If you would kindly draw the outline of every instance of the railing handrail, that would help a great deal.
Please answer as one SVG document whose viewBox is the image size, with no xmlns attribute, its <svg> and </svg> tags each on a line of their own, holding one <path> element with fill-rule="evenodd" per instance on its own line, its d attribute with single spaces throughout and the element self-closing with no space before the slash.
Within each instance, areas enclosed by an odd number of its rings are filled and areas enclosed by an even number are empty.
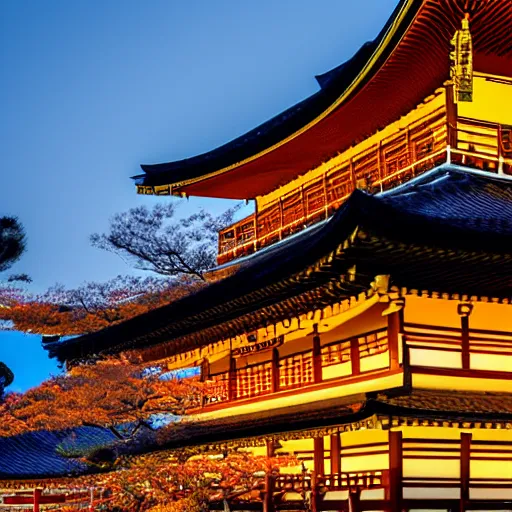
<svg viewBox="0 0 512 512">
<path fill-rule="evenodd" d="M 382 332 L 386 332 L 388 327 L 384 326 L 383 327 L 369 331 L 359 334 L 355 334 L 349 337 L 338 340 L 322 345 L 321 344 L 321 349 L 334 345 L 350 342 L 352 339 L 356 339 L 369 336 L 373 334 L 376 334 Z"/>
</svg>

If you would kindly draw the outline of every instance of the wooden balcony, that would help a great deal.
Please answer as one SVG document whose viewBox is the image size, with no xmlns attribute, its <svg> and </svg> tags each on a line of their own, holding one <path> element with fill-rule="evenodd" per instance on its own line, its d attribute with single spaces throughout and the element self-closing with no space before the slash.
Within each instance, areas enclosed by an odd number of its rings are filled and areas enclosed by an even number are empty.
<svg viewBox="0 0 512 512">
<path fill-rule="evenodd" d="M 386 373 L 391 369 L 397 369 L 398 339 L 390 345 L 386 327 L 353 338 L 341 340 L 307 350 L 280 357 L 277 348 L 269 353 L 269 360 L 237 368 L 234 358 L 230 371 L 210 374 L 207 379 L 207 386 L 202 399 L 203 407 L 210 407 L 225 403 L 256 399 L 278 393 L 284 393 L 325 383 L 374 376 L 379 373 Z M 373 356 L 382 355 L 377 362 Z M 372 358 L 371 364 L 364 364 Z"/>
<path fill-rule="evenodd" d="M 269 352 L 268 360 L 237 368 L 234 358 L 229 371 L 210 374 L 207 378 L 207 385 L 201 400 L 202 407 L 210 408 L 292 394 L 299 389 L 303 392 L 337 384 L 375 379 L 400 369 L 400 350 L 406 352 L 411 372 L 426 375 L 502 379 L 512 379 L 512 333 L 506 332 L 472 329 L 464 325 L 459 328 L 452 328 L 406 323 L 402 327 L 401 339 L 396 331 L 391 327 L 364 333 L 352 338 L 344 339 L 323 345 L 313 345 L 311 349 L 283 356 L 279 355 L 278 349 Z"/>
<path fill-rule="evenodd" d="M 448 136 L 444 114 L 440 112 L 435 116 L 413 130 L 404 130 L 393 138 L 358 153 L 346 161 L 326 171 L 324 175 L 302 183 L 299 187 L 265 206 L 259 211 L 219 232 L 218 264 L 222 264 L 250 254 L 330 217 L 357 187 L 372 193 L 377 193 L 391 189 L 443 163 L 455 163 L 479 170 L 512 175 L 512 127 L 463 118 L 459 118 Z M 447 146 L 450 138 L 454 143 L 454 147 Z"/>
<path fill-rule="evenodd" d="M 269 474 L 253 483 L 252 491 L 240 492 L 224 497 L 231 511 L 257 511 L 274 512 L 285 510 L 322 512 L 331 511 L 350 511 L 354 512 L 376 510 L 388 511 L 421 509 L 440 510 L 509 510 L 512 496 L 512 479 L 506 469 L 511 460 L 512 442 L 503 440 L 485 441 L 474 438 L 472 433 L 462 432 L 458 438 L 438 438 L 404 437 L 401 431 L 390 431 L 389 442 L 364 444 L 356 446 L 367 457 L 374 453 L 384 453 L 383 468 L 365 471 L 339 472 L 326 475 L 304 469 L 301 475 Z M 224 501 L 212 499 L 208 510 L 225 510 Z M 427 476 L 426 466 L 438 467 L 445 466 L 432 477 Z M 488 477 L 479 476 L 490 463 L 496 466 L 495 470 L 487 471 Z M 355 454 L 344 454 L 345 450 L 341 449 L 341 463 Z M 505 470 L 505 474 L 498 475 L 500 470 Z"/>
</svg>

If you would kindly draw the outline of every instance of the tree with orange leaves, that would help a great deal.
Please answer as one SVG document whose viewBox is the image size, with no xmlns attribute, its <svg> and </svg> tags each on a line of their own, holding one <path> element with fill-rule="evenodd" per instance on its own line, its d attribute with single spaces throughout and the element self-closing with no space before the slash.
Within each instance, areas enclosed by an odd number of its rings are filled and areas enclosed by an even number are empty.
<svg viewBox="0 0 512 512">
<path fill-rule="evenodd" d="M 31 295 L 20 288 L 6 287 L 0 290 L 0 320 L 11 323 L 11 328 L 19 331 L 47 335 L 78 335 L 93 332 L 170 303 L 200 288 L 204 283 L 184 278 L 171 280 L 146 277 L 120 276 L 104 283 L 90 282 L 73 289 L 66 289 L 61 286 L 56 286 L 39 295 Z"/>
<path fill-rule="evenodd" d="M 83 425 L 112 426 L 125 422 L 138 422 L 142 424 L 151 414 L 158 413 L 184 414 L 189 409 L 199 406 L 201 388 L 202 384 L 192 379 L 180 380 L 160 380 L 157 375 L 144 376 L 142 367 L 115 360 L 99 361 L 94 365 L 84 365 L 75 367 L 66 375 L 54 377 L 24 394 L 8 394 L 5 401 L 0 406 L 0 436 L 10 436 L 33 430 L 53 430 Z"/>
</svg>

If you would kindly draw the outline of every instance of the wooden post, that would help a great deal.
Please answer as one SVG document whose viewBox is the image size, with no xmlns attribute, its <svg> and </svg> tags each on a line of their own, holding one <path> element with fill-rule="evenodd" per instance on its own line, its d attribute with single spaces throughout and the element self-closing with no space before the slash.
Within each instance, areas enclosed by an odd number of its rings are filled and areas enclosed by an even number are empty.
<svg viewBox="0 0 512 512">
<path fill-rule="evenodd" d="M 230 355 L 229 365 L 228 378 L 228 401 L 233 401 L 236 397 L 236 360 Z"/>
<path fill-rule="evenodd" d="M 277 348 L 272 349 L 272 376 L 271 389 L 272 393 L 279 391 L 280 370 L 279 367 L 279 352 Z"/>
<path fill-rule="evenodd" d="M 330 456 L 331 474 L 336 475 L 341 473 L 341 440 L 340 433 L 336 432 L 330 436 Z"/>
<path fill-rule="evenodd" d="M 273 458 L 275 455 L 275 445 L 274 441 L 266 439 L 266 454 L 267 458 Z"/>
<path fill-rule="evenodd" d="M 273 497 L 275 486 L 275 477 L 271 474 L 267 474 L 265 478 L 265 492 L 263 502 L 263 512 L 274 512 L 274 508 Z"/>
<path fill-rule="evenodd" d="M 314 452 L 313 456 L 314 458 L 314 471 L 317 476 L 323 476 L 325 471 L 324 466 L 324 437 L 316 437 L 313 439 L 314 443 Z"/>
<path fill-rule="evenodd" d="M 313 366 L 313 379 L 315 383 L 322 382 L 322 371 L 321 350 L 320 337 L 317 332 L 317 325 L 315 324 L 314 328 L 316 333 L 313 338 L 312 362 Z"/>
<path fill-rule="evenodd" d="M 469 316 L 461 316 L 461 345 L 462 367 L 464 369 L 470 369 L 470 355 L 469 332 Z"/>
<path fill-rule="evenodd" d="M 350 339 L 350 356 L 352 372 L 353 377 L 360 374 L 360 360 L 359 343 L 357 338 Z"/>
<path fill-rule="evenodd" d="M 460 511 L 464 512 L 469 499 L 470 462 L 470 450 L 472 435 L 471 433 L 462 433 L 461 438 L 460 470 Z"/>
<path fill-rule="evenodd" d="M 349 503 L 350 511 L 353 512 L 359 512 L 360 510 L 360 490 L 358 489 L 354 489 L 349 491 Z"/>
<path fill-rule="evenodd" d="M 42 489 L 36 488 L 35 487 L 33 494 L 33 512 L 39 512 L 40 510 L 40 504 L 42 492 Z"/>
<path fill-rule="evenodd" d="M 319 506 L 319 484 L 317 476 L 314 472 L 312 475 L 311 484 L 311 511 L 314 512 L 318 512 Z"/>
<path fill-rule="evenodd" d="M 207 358 L 206 357 L 201 361 L 200 372 L 200 382 L 204 382 L 209 379 L 210 375 L 210 364 Z"/>
<path fill-rule="evenodd" d="M 388 319 L 388 335 L 389 357 L 390 370 L 394 370 L 399 368 L 399 333 L 401 329 L 400 315 L 398 311 L 387 315 Z"/>
<path fill-rule="evenodd" d="M 468 304 L 463 303 L 458 305 L 457 311 L 461 318 L 461 351 L 462 369 L 470 369 L 470 351 L 469 328 L 469 317 L 473 309 L 473 305 L 468 303 Z"/>
<path fill-rule="evenodd" d="M 389 431 L 389 459 L 390 463 L 389 494 L 390 505 L 392 511 L 402 511 L 401 505 L 403 497 L 402 483 L 403 475 L 403 461 L 402 438 L 402 431 Z"/>
</svg>

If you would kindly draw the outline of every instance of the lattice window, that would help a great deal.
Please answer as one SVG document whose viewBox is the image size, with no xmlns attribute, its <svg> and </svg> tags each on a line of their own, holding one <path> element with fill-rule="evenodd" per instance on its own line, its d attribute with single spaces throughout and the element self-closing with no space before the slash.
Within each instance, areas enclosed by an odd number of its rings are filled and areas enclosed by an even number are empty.
<svg viewBox="0 0 512 512">
<path fill-rule="evenodd" d="M 354 170 L 356 181 L 361 188 L 363 181 L 364 183 L 363 188 L 369 188 L 374 182 L 378 181 L 380 177 L 378 163 L 377 151 L 373 150 L 372 152 L 360 158 L 354 162 Z"/>
<path fill-rule="evenodd" d="M 228 388 L 229 382 L 228 373 L 221 373 L 223 374 L 211 375 L 206 384 L 206 387 L 204 395 L 205 397 L 205 404 L 209 404 L 221 402 L 228 400 Z"/>
<path fill-rule="evenodd" d="M 277 203 L 264 210 L 257 216 L 258 226 L 258 236 L 264 236 L 277 230 L 280 228 L 281 220 L 281 216 L 279 206 Z"/>
<path fill-rule="evenodd" d="M 344 341 L 344 342 L 333 344 L 328 345 L 321 348 L 321 356 L 322 366 L 328 366 L 341 363 L 346 362 L 350 360 L 350 341 Z"/>
<path fill-rule="evenodd" d="M 360 358 L 366 357 L 384 352 L 388 350 L 388 340 L 386 331 L 379 332 L 356 338 L 358 339 Z"/>
<path fill-rule="evenodd" d="M 237 369 L 236 376 L 236 386 L 237 398 L 247 398 L 271 392 L 272 388 L 272 366 L 271 362 L 248 366 L 245 368 Z"/>
<path fill-rule="evenodd" d="M 330 205 L 338 201 L 345 199 L 352 191 L 352 183 L 349 168 L 345 166 L 344 168 L 334 173 L 328 177 L 327 188 L 328 203 Z"/>
<path fill-rule="evenodd" d="M 279 364 L 279 383 L 280 389 L 291 388 L 298 387 L 313 383 L 314 379 L 313 371 L 312 354 L 311 352 L 296 354 L 282 359 Z"/>
<path fill-rule="evenodd" d="M 305 189 L 306 201 L 307 215 L 310 215 L 318 211 L 323 209 L 325 205 L 325 198 L 324 191 L 322 182 L 311 186 L 306 190 Z"/>
<path fill-rule="evenodd" d="M 296 193 L 284 198 L 282 206 L 283 208 L 283 223 L 285 226 L 294 222 L 300 221 L 304 216 L 302 201 L 302 197 L 300 193 Z"/>
</svg>

